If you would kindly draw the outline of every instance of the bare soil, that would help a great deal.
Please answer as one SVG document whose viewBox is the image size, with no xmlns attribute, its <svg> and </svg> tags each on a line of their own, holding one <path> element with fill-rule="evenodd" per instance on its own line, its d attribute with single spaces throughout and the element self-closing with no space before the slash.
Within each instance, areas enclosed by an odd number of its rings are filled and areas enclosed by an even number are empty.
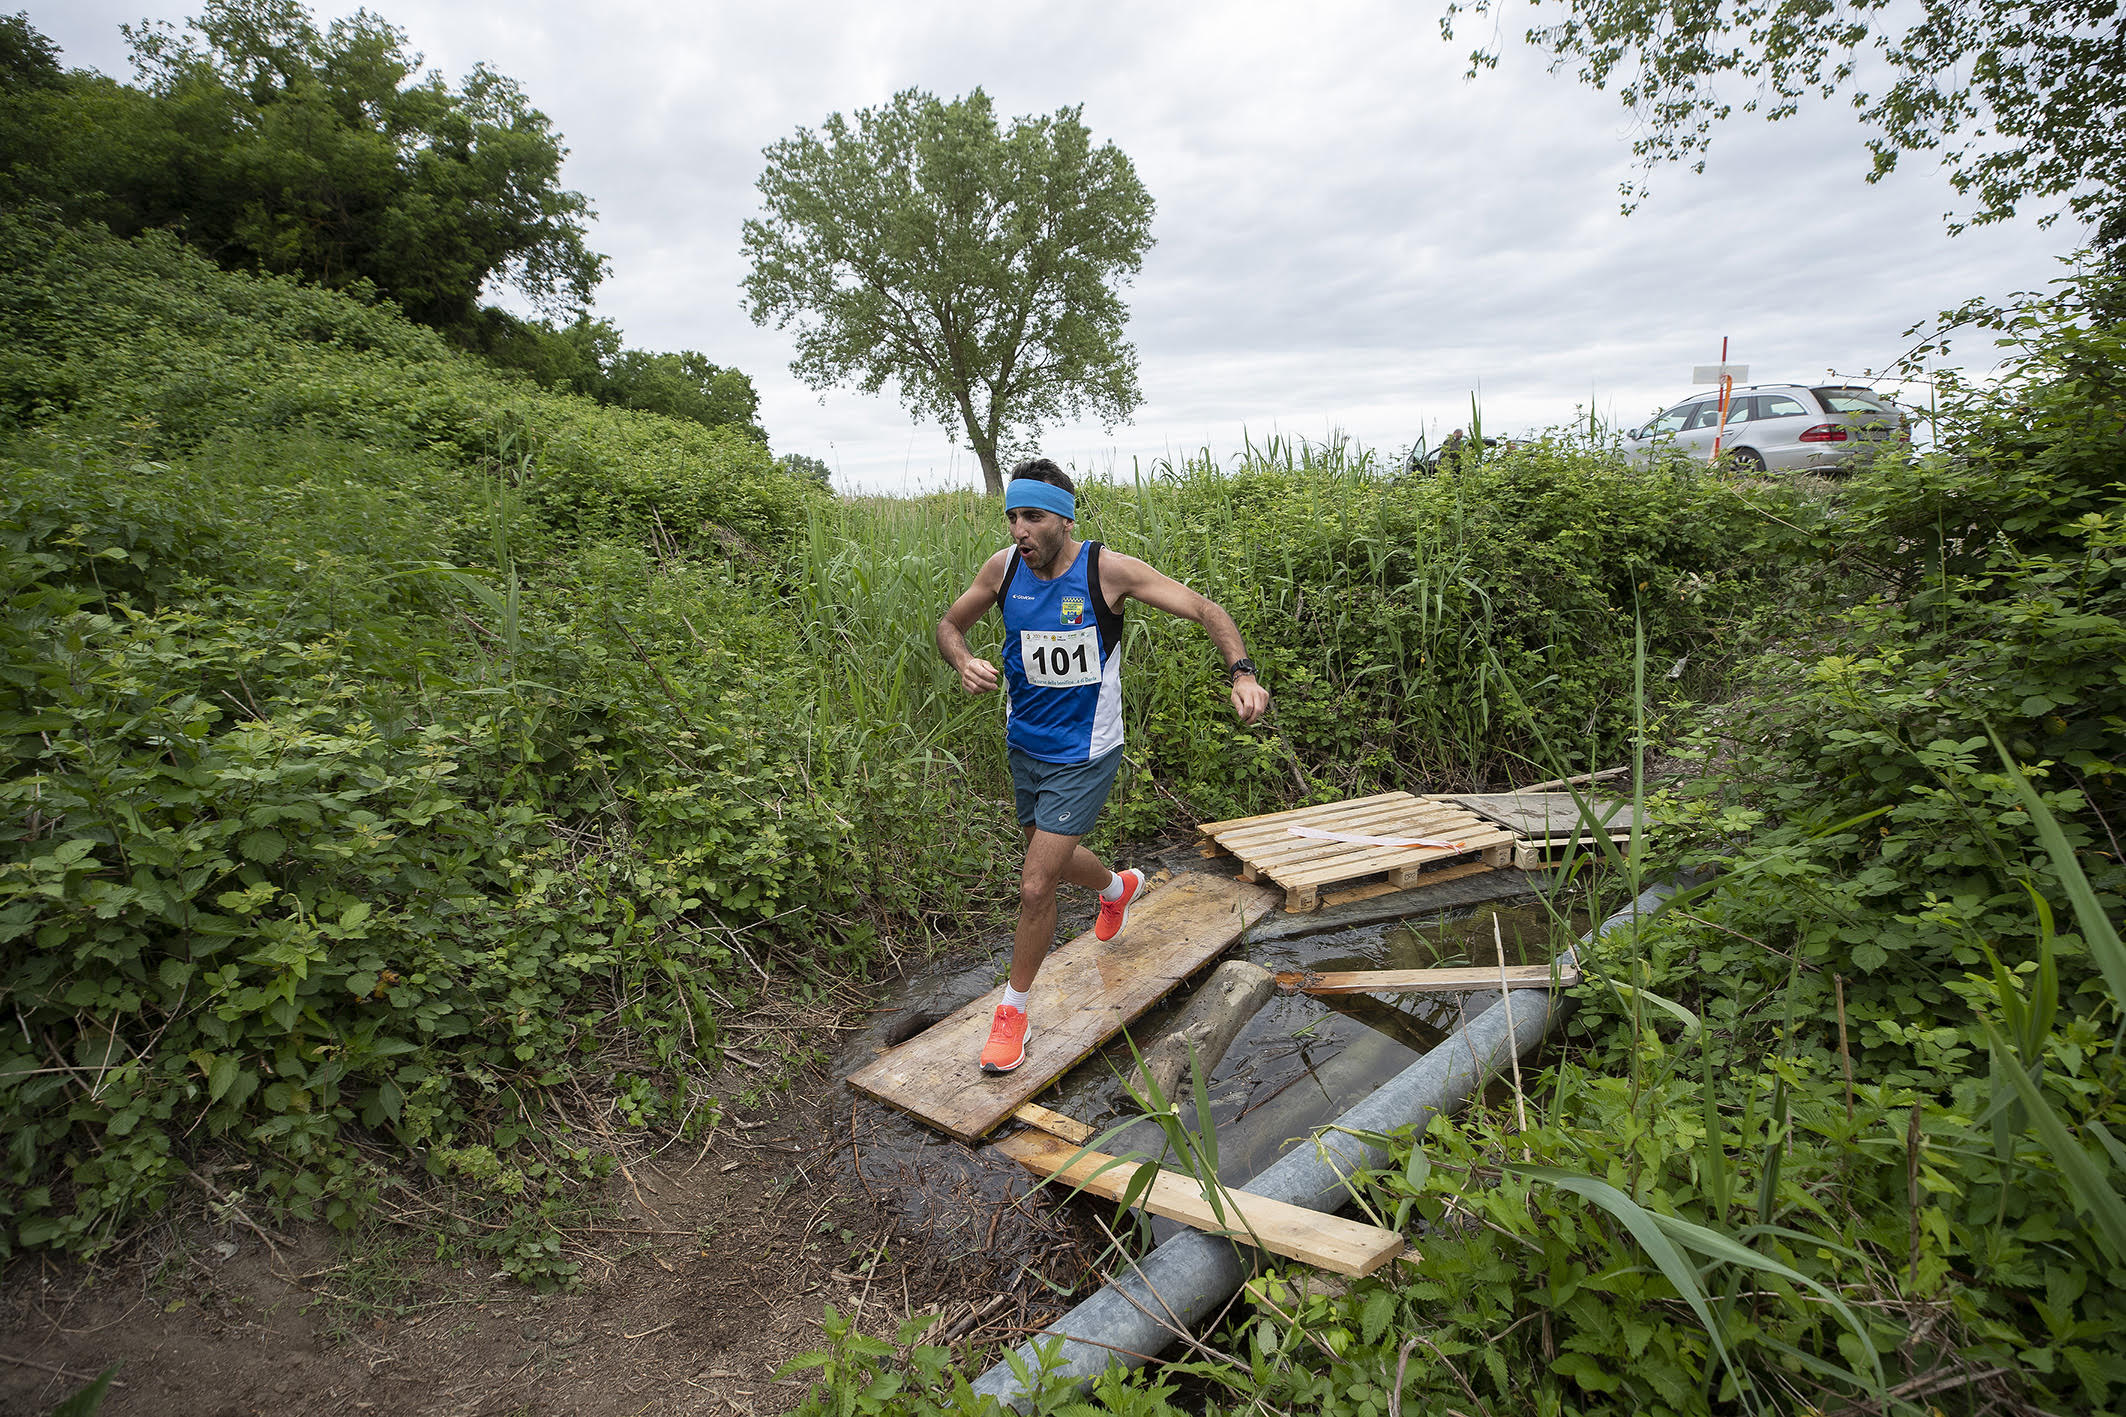
<svg viewBox="0 0 2126 1417">
<path fill-rule="evenodd" d="M 235 1417 L 239 1414 L 499 1414 L 783 1413 L 802 1402 L 808 1378 L 774 1376 L 788 1359 L 826 1346 L 820 1322 L 829 1303 L 869 1333 L 889 1337 L 910 1315 L 937 1314 L 931 1333 L 956 1344 L 968 1364 L 1052 1318 L 1067 1302 L 1025 1270 L 1071 1288 L 1092 1259 L 1084 1226 L 1001 1160 L 909 1137 L 908 1126 L 847 1095 L 836 1067 L 807 1073 L 749 1117 L 728 1117 L 703 1144 L 651 1136 L 619 1152 L 633 1157 L 605 1183 L 603 1203 L 566 1231 L 567 1255 L 583 1264 L 576 1291 L 541 1295 L 497 1272 L 492 1259 L 437 1261 L 434 1231 L 384 1222 L 350 1237 L 316 1226 L 259 1227 L 201 1193 L 112 1258 L 92 1265 L 25 1256 L 0 1275 L 0 1414 L 44 1413 L 113 1362 L 123 1364 L 102 1411 L 117 1417 Z"/>
</svg>

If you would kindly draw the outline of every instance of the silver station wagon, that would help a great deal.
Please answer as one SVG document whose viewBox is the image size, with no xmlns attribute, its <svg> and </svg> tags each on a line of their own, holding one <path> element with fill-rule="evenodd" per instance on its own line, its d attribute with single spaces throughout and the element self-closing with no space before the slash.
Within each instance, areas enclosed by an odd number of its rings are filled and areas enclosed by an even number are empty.
<svg viewBox="0 0 2126 1417">
<path fill-rule="evenodd" d="M 1741 471 L 1849 472 L 1888 445 L 1904 445 L 1910 437 L 1907 415 L 1893 402 L 1865 387 L 1831 385 L 1759 384 L 1732 389 L 1720 449 L 1730 465 Z M 1711 459 L 1715 434 L 1721 432 L 1719 395 L 1715 392 L 1697 395 L 1625 434 L 1624 451 L 1628 459 L 1642 465 L 1661 457 L 1681 457 L 1703 462 Z"/>
</svg>

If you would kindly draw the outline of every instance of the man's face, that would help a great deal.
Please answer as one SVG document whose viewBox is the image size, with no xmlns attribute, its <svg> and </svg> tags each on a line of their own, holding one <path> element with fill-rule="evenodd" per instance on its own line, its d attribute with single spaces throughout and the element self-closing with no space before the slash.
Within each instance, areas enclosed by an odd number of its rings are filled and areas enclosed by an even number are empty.
<svg viewBox="0 0 2126 1417">
<path fill-rule="evenodd" d="M 1013 540 L 1022 559 L 1029 568 L 1037 573 L 1047 573 L 1070 537 L 1075 522 L 1041 508 L 1015 508 L 1007 511 L 1007 520 Z"/>
</svg>

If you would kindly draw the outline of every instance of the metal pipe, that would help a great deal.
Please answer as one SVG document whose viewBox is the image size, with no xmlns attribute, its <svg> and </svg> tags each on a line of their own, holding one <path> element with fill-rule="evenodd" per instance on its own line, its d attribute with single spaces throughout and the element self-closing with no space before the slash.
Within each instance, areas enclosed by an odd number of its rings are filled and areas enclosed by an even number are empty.
<svg viewBox="0 0 2126 1417">
<path fill-rule="evenodd" d="M 1350 1198 L 1344 1177 L 1384 1163 L 1385 1151 L 1360 1140 L 1352 1132 L 1385 1133 L 1452 1112 L 1501 1068 L 1542 1041 L 1558 1011 L 1559 999 L 1547 991 L 1525 990 L 1501 1008 L 1496 993 L 1445 1040 L 1330 1124 L 1311 1145 L 1295 1148 L 1247 1184 L 1247 1192 L 1328 1212 L 1336 1211 Z M 1030 1374 L 1041 1371 L 1037 1346 L 1061 1338 L 1057 1371 L 1085 1385 L 1110 1365 L 1140 1366 L 1168 1347 L 1177 1330 L 1192 1329 L 1225 1302 L 1251 1273 L 1251 1255 L 1230 1240 L 1190 1230 L 1169 1239 L 1013 1354 Z M 1583 945 L 1654 910 L 1680 887 L 1664 880 L 1580 937 Z M 1031 1402 L 1008 1357 L 984 1373 L 972 1386 L 1022 1412 Z"/>
</svg>

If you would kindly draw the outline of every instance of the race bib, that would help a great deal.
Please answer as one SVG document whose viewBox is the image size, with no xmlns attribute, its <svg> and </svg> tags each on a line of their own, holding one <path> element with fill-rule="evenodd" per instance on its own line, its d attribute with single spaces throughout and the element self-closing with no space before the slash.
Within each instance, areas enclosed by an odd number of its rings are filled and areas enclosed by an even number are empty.
<svg viewBox="0 0 2126 1417">
<path fill-rule="evenodd" d="M 1101 681 L 1102 668 L 1096 627 L 1059 631 L 1022 630 L 1019 634 L 1023 674 L 1030 684 L 1042 687 L 1063 688 L 1095 685 Z"/>
</svg>

